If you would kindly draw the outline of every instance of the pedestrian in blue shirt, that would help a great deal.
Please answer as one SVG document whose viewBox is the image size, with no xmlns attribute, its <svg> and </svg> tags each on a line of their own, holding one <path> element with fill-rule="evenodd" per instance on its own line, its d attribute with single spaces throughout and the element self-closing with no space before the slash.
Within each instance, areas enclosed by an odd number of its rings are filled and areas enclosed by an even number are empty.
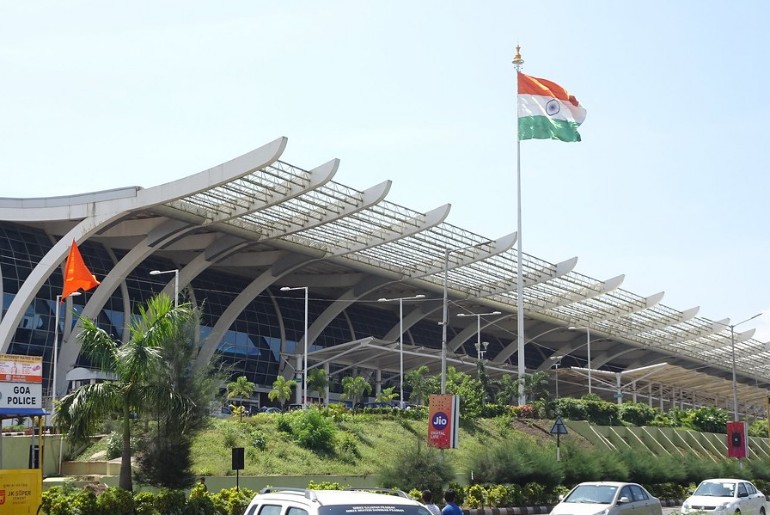
<svg viewBox="0 0 770 515">
<path fill-rule="evenodd" d="M 442 515 L 463 515 L 463 511 L 456 503 L 456 494 L 454 490 L 448 489 L 444 495 L 444 499 L 447 503 L 442 510 Z"/>
</svg>

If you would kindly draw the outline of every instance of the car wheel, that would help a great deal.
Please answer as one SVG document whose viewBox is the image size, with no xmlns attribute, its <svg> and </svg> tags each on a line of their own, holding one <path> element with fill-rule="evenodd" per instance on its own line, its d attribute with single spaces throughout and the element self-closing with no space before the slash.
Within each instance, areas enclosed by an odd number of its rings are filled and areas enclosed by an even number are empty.
<svg viewBox="0 0 770 515">
<path fill-rule="evenodd" d="M 761 515 L 765 515 L 766 513 L 765 508 L 763 507 L 761 507 L 759 512 L 760 514 Z"/>
</svg>

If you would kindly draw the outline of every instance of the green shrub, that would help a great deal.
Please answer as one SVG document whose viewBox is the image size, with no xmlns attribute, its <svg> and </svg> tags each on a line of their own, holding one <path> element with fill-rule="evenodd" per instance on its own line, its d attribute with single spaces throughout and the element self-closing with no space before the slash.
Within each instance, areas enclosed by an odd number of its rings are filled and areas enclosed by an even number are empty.
<svg viewBox="0 0 770 515">
<path fill-rule="evenodd" d="M 405 445 L 400 453 L 395 456 L 384 465 L 379 472 L 380 487 L 395 487 L 404 490 L 415 488 L 421 490 L 428 489 L 435 493 L 444 491 L 444 487 L 454 476 L 454 471 L 452 467 L 443 457 L 440 450 L 432 448 L 423 447 L 419 439 L 415 448 L 409 448 Z"/>
<path fill-rule="evenodd" d="M 294 440 L 302 447 L 315 451 L 331 452 L 334 451 L 336 427 L 333 422 L 328 419 L 317 409 L 307 409 L 299 412 L 292 417 L 291 422 L 291 430 Z"/>
<path fill-rule="evenodd" d="M 748 429 L 748 434 L 753 437 L 768 438 L 768 420 L 764 418 L 762 419 L 758 419 L 751 423 Z"/>
<path fill-rule="evenodd" d="M 540 446 L 530 438 L 522 437 L 516 437 L 480 448 L 470 455 L 467 466 L 468 470 L 473 472 L 473 482 L 490 484 L 501 483 L 518 483 L 537 482 L 549 487 L 559 484 L 562 479 L 562 472 L 559 465 L 555 460 L 555 449 L 553 445 Z"/>
<path fill-rule="evenodd" d="M 241 488 L 237 491 L 236 486 L 228 489 L 223 489 L 210 497 L 219 515 L 242 515 L 254 495 L 253 491 L 247 488 Z"/>
<path fill-rule="evenodd" d="M 134 500 L 131 492 L 115 487 L 108 487 L 102 494 L 97 497 L 97 504 L 102 512 L 112 515 L 133 515 L 134 511 Z"/>
<path fill-rule="evenodd" d="M 646 404 L 640 403 L 627 402 L 620 405 L 619 410 L 620 419 L 624 422 L 637 426 L 647 426 L 654 420 L 657 414 L 656 410 Z"/>
<path fill-rule="evenodd" d="M 336 448 L 336 456 L 342 461 L 346 463 L 355 463 L 362 457 L 358 448 L 358 439 L 353 435 L 347 432 L 342 434 L 340 438 L 338 438 Z"/>
<path fill-rule="evenodd" d="M 343 486 L 338 482 L 334 482 L 324 481 L 317 483 L 312 480 L 310 480 L 307 488 L 311 490 L 341 490 L 349 488 L 349 485 Z"/>
<path fill-rule="evenodd" d="M 619 424 L 620 420 L 618 404 L 608 402 L 601 400 L 596 400 L 584 399 L 587 415 L 587 420 L 592 423 L 606 426 Z"/>
<path fill-rule="evenodd" d="M 503 507 L 514 506 L 512 505 L 506 504 L 509 500 L 510 494 L 509 489 L 505 485 L 499 484 L 490 487 L 487 491 L 487 501 L 491 507 Z"/>
<path fill-rule="evenodd" d="M 139 492 L 134 495 L 135 515 L 163 515 L 155 506 L 155 494 L 151 492 Z"/>
<path fill-rule="evenodd" d="M 258 450 L 263 451 L 267 448 L 267 440 L 266 436 L 264 432 L 258 429 L 250 429 L 250 435 L 251 445 Z"/>
<path fill-rule="evenodd" d="M 226 448 L 232 448 L 239 447 L 240 432 L 236 426 L 231 424 L 226 424 L 222 429 L 223 446 Z"/>
<path fill-rule="evenodd" d="M 713 406 L 708 406 L 689 410 L 691 415 L 689 427 L 697 431 L 703 432 L 720 433 L 726 433 L 726 424 L 728 420 L 728 413 L 721 409 Z"/>
<path fill-rule="evenodd" d="M 487 493 L 484 487 L 478 484 L 475 484 L 468 487 L 465 492 L 465 499 L 464 504 L 471 508 L 471 509 L 484 508 L 487 500 Z"/>
<path fill-rule="evenodd" d="M 278 418 L 276 425 L 278 431 L 289 434 L 292 434 L 292 429 L 291 422 L 292 414 L 281 414 Z"/>
<path fill-rule="evenodd" d="M 122 454 L 122 435 L 117 432 L 112 432 L 109 437 L 107 441 L 106 458 L 110 460 L 120 457 Z"/>
</svg>

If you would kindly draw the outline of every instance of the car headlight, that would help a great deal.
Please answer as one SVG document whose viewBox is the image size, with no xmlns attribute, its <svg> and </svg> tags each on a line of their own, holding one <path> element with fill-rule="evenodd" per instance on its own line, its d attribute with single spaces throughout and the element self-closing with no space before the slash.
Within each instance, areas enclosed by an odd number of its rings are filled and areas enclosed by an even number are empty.
<svg viewBox="0 0 770 515">
<path fill-rule="evenodd" d="M 690 505 L 689 501 L 685 501 L 682 506 L 682 508 L 686 509 L 690 509 Z"/>
<path fill-rule="evenodd" d="M 606 508 L 602 510 L 593 514 L 594 515 L 608 515 L 609 511 L 610 511 L 609 508 Z"/>
<path fill-rule="evenodd" d="M 725 502 L 720 503 L 722 504 L 717 505 L 717 509 L 720 510 L 725 510 L 730 504 L 729 500 Z"/>
</svg>

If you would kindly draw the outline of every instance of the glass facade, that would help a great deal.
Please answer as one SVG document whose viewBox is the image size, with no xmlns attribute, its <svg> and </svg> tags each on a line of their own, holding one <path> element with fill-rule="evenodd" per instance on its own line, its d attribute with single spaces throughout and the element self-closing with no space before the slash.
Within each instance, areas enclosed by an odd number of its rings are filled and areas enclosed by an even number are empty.
<svg viewBox="0 0 770 515">
<path fill-rule="evenodd" d="M 252 299 L 227 330 L 218 344 L 216 356 L 231 369 L 233 378 L 243 375 L 258 385 L 269 388 L 282 369 L 281 348 L 286 356 L 303 352 L 298 346 L 304 334 L 304 290 L 282 291 L 276 286 Z M 0 272 L 2 276 L 2 316 L 34 267 L 52 247 L 52 239 L 41 231 L 13 223 L 0 223 Z M 61 270 L 57 269 L 44 283 L 26 310 L 26 314 L 14 335 L 8 353 L 13 354 L 43 356 L 44 370 L 52 371 L 56 295 L 60 295 L 63 282 Z M 399 323 L 397 314 L 362 303 L 354 303 L 334 318 L 314 341 L 311 348 L 325 348 L 370 336 L 382 338 Z M 248 278 L 206 270 L 193 280 L 191 285 L 180 292 L 181 301 L 193 298 L 202 309 L 201 343 L 205 340 L 227 308 L 250 282 Z M 134 269 L 124 280 L 132 311 L 159 292 L 173 279 L 173 275 L 150 275 L 151 270 L 173 270 L 175 264 L 151 256 Z M 114 339 L 121 339 L 125 320 L 123 288 L 116 288 L 97 318 L 98 325 L 111 334 Z M 84 242 L 79 248 L 90 270 L 98 277 L 105 277 L 116 263 L 109 252 L 99 244 Z M 441 345 L 441 327 L 434 323 L 422 322 L 408 328 L 404 338 L 407 345 L 417 341 L 421 345 L 438 349 Z M 336 299 L 323 299 L 310 289 L 307 320 L 311 325 Z M 75 312 L 80 313 L 92 292 L 85 292 L 82 296 L 72 297 Z M 62 303 L 59 320 L 59 335 L 64 334 L 65 312 Z M 465 344 L 466 353 L 475 356 L 474 337 Z M 332 391 L 339 391 L 340 373 L 332 376 Z M 44 392 L 49 392 L 51 372 L 44 374 Z M 384 382 L 383 387 L 394 386 L 399 379 L 396 375 L 390 378 L 393 383 Z M 88 361 L 80 355 L 76 365 L 88 367 Z M 115 259 L 119 261 L 125 255 L 124 251 L 114 250 Z M 283 343 L 279 320 L 283 322 L 286 339 Z M 454 336 L 454 331 L 448 327 L 448 340 Z M 331 365 L 332 374 L 341 367 Z M 287 361 L 294 367 L 293 355 Z"/>
</svg>

